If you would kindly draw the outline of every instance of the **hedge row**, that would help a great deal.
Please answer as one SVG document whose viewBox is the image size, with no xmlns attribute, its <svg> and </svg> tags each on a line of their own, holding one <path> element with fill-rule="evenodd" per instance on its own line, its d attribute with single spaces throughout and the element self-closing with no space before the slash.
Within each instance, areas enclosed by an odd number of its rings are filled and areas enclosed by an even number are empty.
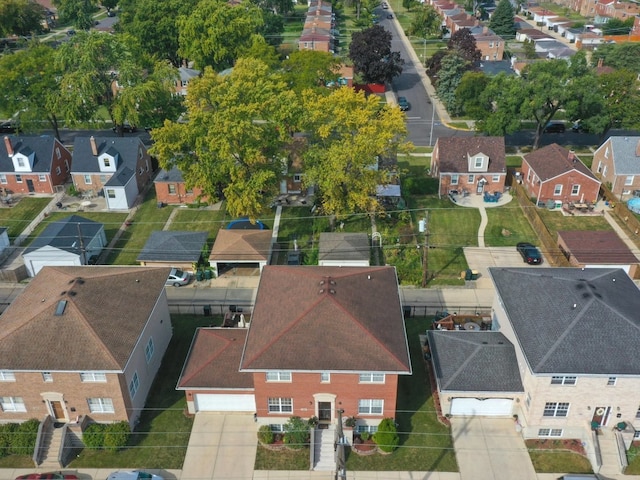
<svg viewBox="0 0 640 480">
<path fill-rule="evenodd" d="M 36 419 L 32 419 L 22 423 L 16 423 L 0 424 L 0 457 L 14 454 L 17 455 L 26 455 L 31 456 L 34 451 L 36 443 L 38 427 L 40 422 Z"/>
<path fill-rule="evenodd" d="M 129 440 L 131 431 L 128 422 L 123 421 L 118 423 L 104 424 L 93 423 L 86 428 L 83 433 L 83 443 L 88 448 L 97 450 L 102 449 L 111 451 L 115 451 L 126 446 Z"/>
</svg>

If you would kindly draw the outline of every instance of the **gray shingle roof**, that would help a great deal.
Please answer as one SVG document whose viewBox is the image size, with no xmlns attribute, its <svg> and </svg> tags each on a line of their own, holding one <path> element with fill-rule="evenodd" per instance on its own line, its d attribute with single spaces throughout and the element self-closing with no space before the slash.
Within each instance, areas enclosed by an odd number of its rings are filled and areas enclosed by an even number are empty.
<svg viewBox="0 0 640 480">
<path fill-rule="evenodd" d="M 28 136 L 15 136 L 9 135 L 8 137 L 12 144 L 14 151 L 22 153 L 28 156 L 32 153 L 36 153 L 32 171 L 36 173 L 46 173 L 51 171 L 51 167 L 55 142 L 54 137 L 45 135 L 36 137 Z M 15 173 L 13 162 L 9 156 L 4 141 L 0 141 L 0 172 L 7 173 Z"/>
<path fill-rule="evenodd" d="M 135 172 L 137 163 L 138 149 L 145 146 L 138 137 L 95 137 L 99 155 L 107 151 L 112 155 L 119 154 L 120 158 L 118 169 L 122 169 L 125 165 Z M 90 142 L 90 137 L 76 137 L 74 144 L 73 157 L 71 169 L 71 173 L 100 173 L 98 158 L 92 154 Z M 106 172 L 107 176 L 111 172 Z"/>
<path fill-rule="evenodd" d="M 611 143 L 611 147 L 613 154 L 613 162 L 616 175 L 636 175 L 640 174 L 640 156 L 638 153 L 638 145 L 640 141 L 640 136 L 622 137 L 617 137 L 613 136 L 608 139 Z"/>
<path fill-rule="evenodd" d="M 532 372 L 546 374 L 640 375 L 640 358 L 637 353 L 640 342 L 640 291 L 623 270 L 608 268 L 535 268 L 488 268 L 498 294 L 526 359 Z"/>
<path fill-rule="evenodd" d="M 136 261 L 191 262 L 195 262 L 199 260 L 207 240 L 208 232 L 172 231 L 153 231 Z"/>
<path fill-rule="evenodd" d="M 82 235 L 85 244 L 95 237 L 103 228 L 103 224 L 77 215 L 73 215 L 60 220 L 49 223 L 39 236 L 38 236 L 22 254 L 27 254 L 45 246 L 50 246 L 70 252 L 80 254 L 80 235 Z"/>
<path fill-rule="evenodd" d="M 502 333 L 496 332 L 488 332 L 431 330 L 427 332 L 432 357 L 438 382 L 442 391 L 507 392 L 524 392 L 520 376 L 514 347 Z"/>
<path fill-rule="evenodd" d="M 370 247 L 368 237 L 366 233 L 356 233 L 324 232 L 320 234 L 319 245 L 319 260 L 348 260 L 355 261 L 370 260 Z"/>
<path fill-rule="evenodd" d="M 183 176 L 181 171 L 176 167 L 174 167 L 170 170 L 161 169 L 153 183 L 180 183 L 184 182 Z"/>
</svg>

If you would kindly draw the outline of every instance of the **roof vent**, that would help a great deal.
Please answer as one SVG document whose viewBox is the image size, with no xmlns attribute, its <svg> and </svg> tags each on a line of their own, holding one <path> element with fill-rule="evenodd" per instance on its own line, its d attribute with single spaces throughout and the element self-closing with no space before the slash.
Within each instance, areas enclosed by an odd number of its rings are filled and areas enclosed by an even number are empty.
<svg viewBox="0 0 640 480">
<path fill-rule="evenodd" d="M 324 289 L 320 289 L 319 292 L 319 294 L 323 294 L 325 290 Z"/>
<path fill-rule="evenodd" d="M 333 295 L 335 295 L 336 291 L 334 289 L 330 289 L 329 292 L 330 293 Z"/>
<path fill-rule="evenodd" d="M 67 301 L 65 300 L 60 300 L 57 305 L 56 310 L 54 315 L 56 316 L 60 316 L 64 313 L 67 303 Z"/>
<path fill-rule="evenodd" d="M 370 280 L 371 280 L 371 275 L 367 275 L 367 279 Z"/>
<path fill-rule="evenodd" d="M 577 308 L 577 304 L 575 303 L 574 303 L 572 308 L 575 309 Z"/>
<path fill-rule="evenodd" d="M 504 342 L 500 341 L 497 343 L 500 345 L 504 345 Z"/>
</svg>

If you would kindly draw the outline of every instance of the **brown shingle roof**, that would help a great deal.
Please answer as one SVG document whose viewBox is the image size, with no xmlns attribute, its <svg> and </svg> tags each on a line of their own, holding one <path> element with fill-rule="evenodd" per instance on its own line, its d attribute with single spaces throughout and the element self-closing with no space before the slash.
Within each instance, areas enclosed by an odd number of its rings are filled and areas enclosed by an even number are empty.
<svg viewBox="0 0 640 480">
<path fill-rule="evenodd" d="M 271 243 L 272 232 L 269 230 L 220 230 L 217 235 L 209 260 L 214 261 L 223 262 L 228 261 L 245 261 L 256 262 L 268 260 Z"/>
<path fill-rule="evenodd" d="M 542 182 L 552 179 L 573 170 L 579 172 L 588 178 L 598 182 L 594 175 L 580 160 L 575 154 L 557 144 L 552 144 L 525 155 L 524 158 Z"/>
<path fill-rule="evenodd" d="M 240 368 L 246 371 L 275 370 L 308 371 L 380 371 L 406 374 L 411 372 L 407 341 L 394 267 L 372 267 L 266 266 L 262 273 L 246 344 Z"/>
<path fill-rule="evenodd" d="M 164 285 L 169 272 L 169 268 L 113 267 L 44 267 L 25 289 L 0 316 L 0 369 L 42 371 L 96 370 L 115 371 L 123 370 L 160 296 L 164 295 Z M 66 300 L 66 307 L 61 315 L 54 315 L 61 300 Z"/>
<path fill-rule="evenodd" d="M 239 372 L 240 361 L 247 334 L 247 329 L 235 328 L 199 328 L 196 333 L 182 373 L 178 382 L 177 389 L 253 389 L 253 374 Z"/>
<path fill-rule="evenodd" d="M 622 265 L 635 264 L 639 263 L 637 258 L 615 232 L 611 231 L 557 231 L 558 239 L 562 239 L 571 253 L 580 264 L 605 264 Z"/>
<path fill-rule="evenodd" d="M 488 173 L 494 172 L 499 173 L 504 172 L 506 167 L 505 158 L 505 148 L 504 137 L 470 137 L 466 138 L 452 137 L 441 137 L 437 140 L 439 161 L 439 171 L 442 173 L 465 173 L 469 171 L 468 166 L 468 157 L 473 156 L 478 153 L 485 153 L 489 158 Z"/>
</svg>

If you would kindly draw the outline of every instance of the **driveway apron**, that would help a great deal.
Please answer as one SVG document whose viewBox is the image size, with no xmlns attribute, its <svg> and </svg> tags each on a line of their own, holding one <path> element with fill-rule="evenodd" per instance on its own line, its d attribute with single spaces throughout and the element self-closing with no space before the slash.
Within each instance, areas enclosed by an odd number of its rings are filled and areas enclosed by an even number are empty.
<svg viewBox="0 0 640 480">
<path fill-rule="evenodd" d="M 513 419 L 478 417 L 451 417 L 453 440 L 460 472 L 461 480 L 533 480 L 537 478 L 522 436 L 516 432 Z"/>
</svg>

